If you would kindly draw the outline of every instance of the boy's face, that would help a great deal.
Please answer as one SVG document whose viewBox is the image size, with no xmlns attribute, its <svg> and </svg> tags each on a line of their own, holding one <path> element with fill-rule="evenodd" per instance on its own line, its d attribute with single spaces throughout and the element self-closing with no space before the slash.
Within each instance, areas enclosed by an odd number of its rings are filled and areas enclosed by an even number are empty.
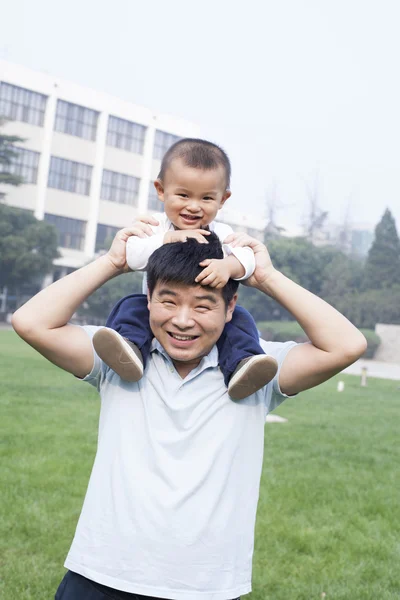
<svg viewBox="0 0 400 600">
<path fill-rule="evenodd" d="M 211 223 L 215 218 L 219 210 L 231 194 L 226 188 L 226 175 L 222 166 L 211 170 L 206 170 L 189 167 L 180 159 L 174 159 L 168 167 L 163 181 L 156 180 L 155 185 L 159 199 L 164 202 L 165 212 L 168 218 L 177 229 L 196 229 L 203 228 Z"/>
</svg>

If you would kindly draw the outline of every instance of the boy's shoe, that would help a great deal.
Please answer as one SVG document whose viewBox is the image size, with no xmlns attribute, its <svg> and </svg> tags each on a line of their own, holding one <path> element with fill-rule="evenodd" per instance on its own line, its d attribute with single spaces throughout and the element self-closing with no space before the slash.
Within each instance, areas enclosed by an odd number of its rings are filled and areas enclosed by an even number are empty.
<svg viewBox="0 0 400 600">
<path fill-rule="evenodd" d="M 228 387 L 228 392 L 231 398 L 235 400 L 240 400 L 254 393 L 259 390 L 271 381 L 277 373 L 278 365 L 277 361 L 273 357 L 263 354 L 249 357 L 240 361 L 237 367 L 231 376 Z"/>
<path fill-rule="evenodd" d="M 138 347 L 123 337 L 113 329 L 106 328 L 102 328 L 95 333 L 93 337 L 93 345 L 95 350 L 101 359 L 124 380 L 130 382 L 136 382 L 141 379 L 143 372 L 143 362 L 142 355 Z"/>
</svg>

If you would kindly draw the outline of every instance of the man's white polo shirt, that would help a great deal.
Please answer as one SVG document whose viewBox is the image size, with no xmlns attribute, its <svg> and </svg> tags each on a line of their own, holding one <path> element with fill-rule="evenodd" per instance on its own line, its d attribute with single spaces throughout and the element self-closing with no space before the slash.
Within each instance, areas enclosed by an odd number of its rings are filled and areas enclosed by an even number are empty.
<svg viewBox="0 0 400 600">
<path fill-rule="evenodd" d="M 255 520 L 263 455 L 265 416 L 286 398 L 279 390 L 278 377 L 261 391 L 237 403 L 229 398 L 218 363 L 216 346 L 185 379 L 181 379 L 163 348 L 155 339 L 144 377 L 137 383 L 125 383 L 95 355 L 93 371 L 84 379 L 100 390 L 101 406 L 97 452 L 84 504 L 71 548 L 65 563 L 67 568 L 103 585 L 138 594 L 175 600 L 229 600 L 250 592 Z M 287 353 L 296 344 L 289 342 L 285 344 L 262 343 L 267 352 L 276 358 L 280 367 Z M 85 327 L 92 336 L 97 327 Z"/>
</svg>

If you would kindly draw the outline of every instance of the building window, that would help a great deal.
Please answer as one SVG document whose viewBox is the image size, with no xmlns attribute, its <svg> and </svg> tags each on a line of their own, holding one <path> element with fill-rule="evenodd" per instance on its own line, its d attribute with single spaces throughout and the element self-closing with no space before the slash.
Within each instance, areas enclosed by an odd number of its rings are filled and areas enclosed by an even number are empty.
<svg viewBox="0 0 400 600">
<path fill-rule="evenodd" d="M 36 184 L 37 180 L 37 176 L 40 153 L 22 148 L 17 147 L 13 147 L 13 152 L 15 150 L 16 156 L 12 158 L 12 163 L 4 169 L 12 174 L 17 175 L 23 178 L 23 183 Z"/>
<path fill-rule="evenodd" d="M 45 220 L 55 226 L 58 232 L 58 243 L 60 247 L 82 250 L 84 245 L 86 226 L 86 221 L 63 217 L 50 214 L 45 214 Z"/>
<path fill-rule="evenodd" d="M 91 181 L 92 167 L 88 165 L 67 160 L 52 156 L 50 166 L 48 183 L 48 187 L 59 189 L 84 195 L 90 195 L 90 185 Z"/>
<path fill-rule="evenodd" d="M 99 113 L 93 110 L 58 99 L 55 123 L 55 129 L 56 131 L 94 141 L 96 138 L 97 122 Z"/>
<path fill-rule="evenodd" d="M 157 130 L 155 136 L 154 148 L 153 153 L 153 158 L 161 160 L 166 152 L 173 144 L 181 139 L 181 138 L 175 135 L 161 131 Z"/>
<path fill-rule="evenodd" d="M 159 199 L 156 190 L 154 186 L 154 182 L 150 182 L 149 192 L 148 197 L 148 209 L 153 211 L 162 212 L 163 212 L 163 204 Z"/>
<path fill-rule="evenodd" d="M 110 116 L 108 122 L 107 145 L 119 148 L 131 152 L 142 154 L 143 150 L 146 127 L 142 125 L 112 116 Z"/>
<path fill-rule="evenodd" d="M 12 120 L 20 121 L 39 126 L 43 126 L 47 96 L 19 87 L 4 82 L 0 82 L 0 113 L 1 117 Z"/>
<path fill-rule="evenodd" d="M 98 224 L 97 227 L 96 238 L 95 251 L 97 252 L 100 250 L 109 248 L 114 237 L 119 230 L 119 228 L 107 225 L 102 224 Z"/>
<path fill-rule="evenodd" d="M 119 203 L 128 204 L 136 207 L 138 197 L 139 185 L 139 179 L 135 177 L 107 170 L 103 170 L 102 186 L 101 191 L 101 199 Z"/>
</svg>

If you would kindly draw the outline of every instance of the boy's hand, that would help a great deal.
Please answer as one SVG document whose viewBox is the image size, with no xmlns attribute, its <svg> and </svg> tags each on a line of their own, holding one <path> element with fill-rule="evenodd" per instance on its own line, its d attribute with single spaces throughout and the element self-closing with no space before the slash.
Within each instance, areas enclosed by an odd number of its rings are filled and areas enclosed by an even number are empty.
<svg viewBox="0 0 400 600">
<path fill-rule="evenodd" d="M 224 287 L 231 276 L 231 267 L 230 262 L 225 259 L 208 259 L 201 262 L 199 266 L 205 267 L 195 280 L 195 282 L 205 286 L 209 286 L 218 289 Z"/>
<path fill-rule="evenodd" d="M 189 238 L 194 238 L 200 243 L 208 243 L 205 236 L 209 235 L 210 233 L 209 231 L 200 229 L 196 229 L 192 230 L 179 230 L 169 231 L 165 233 L 164 238 L 164 244 L 168 243 L 179 242 L 185 242 Z"/>
</svg>

